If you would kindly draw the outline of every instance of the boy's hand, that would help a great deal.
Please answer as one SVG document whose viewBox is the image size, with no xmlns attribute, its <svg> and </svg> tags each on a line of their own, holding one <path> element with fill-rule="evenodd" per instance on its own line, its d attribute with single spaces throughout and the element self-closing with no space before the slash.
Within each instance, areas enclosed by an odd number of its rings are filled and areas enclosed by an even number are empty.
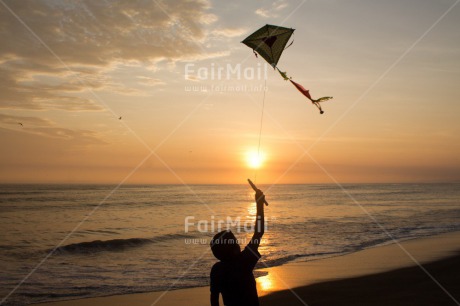
<svg viewBox="0 0 460 306">
<path fill-rule="evenodd" d="M 257 204 L 259 202 L 258 200 L 263 198 L 264 203 L 268 206 L 268 202 L 265 200 L 265 196 L 264 196 L 262 191 L 255 186 L 253 182 L 249 179 L 248 178 L 248 182 L 252 188 L 256 193 L 255 199 Z M 259 196 L 257 195 L 259 192 Z"/>
</svg>

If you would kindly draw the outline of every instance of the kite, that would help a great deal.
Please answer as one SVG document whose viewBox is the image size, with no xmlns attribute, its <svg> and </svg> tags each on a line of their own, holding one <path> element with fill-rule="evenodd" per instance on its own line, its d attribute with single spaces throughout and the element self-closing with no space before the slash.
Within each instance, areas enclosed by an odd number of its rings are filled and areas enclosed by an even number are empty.
<svg viewBox="0 0 460 306">
<path fill-rule="evenodd" d="M 274 68 L 275 68 L 284 49 L 294 31 L 294 29 L 285 28 L 267 24 L 252 34 L 241 42 L 251 48 L 261 56 Z"/>
<path fill-rule="evenodd" d="M 287 76 L 286 72 L 282 72 L 277 66 L 279 60 L 283 51 L 292 45 L 293 41 L 286 47 L 289 40 L 294 33 L 295 29 L 271 25 L 267 24 L 250 35 L 241 42 L 251 48 L 256 56 L 256 58 L 258 53 L 262 57 L 275 69 L 280 73 L 284 80 L 288 80 L 305 96 L 319 109 L 321 115 L 324 113 L 319 103 L 325 101 L 332 99 L 332 97 L 322 97 L 314 100 L 310 95 L 308 90 L 307 90 L 301 85 L 295 82 L 291 78 Z"/>
</svg>

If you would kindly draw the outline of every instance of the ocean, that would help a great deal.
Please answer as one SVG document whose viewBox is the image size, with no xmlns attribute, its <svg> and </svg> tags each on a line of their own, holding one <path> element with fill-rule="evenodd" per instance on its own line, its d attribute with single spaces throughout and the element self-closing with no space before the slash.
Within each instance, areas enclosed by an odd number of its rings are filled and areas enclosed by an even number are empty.
<svg viewBox="0 0 460 306">
<path fill-rule="evenodd" d="M 209 285 L 209 271 L 216 260 L 209 249 L 209 240 L 220 229 L 230 228 L 240 240 L 243 247 L 250 237 L 250 229 L 255 217 L 254 193 L 248 185 L 133 185 L 118 187 L 106 185 L 0 185 L 0 298 L 4 305 L 25 305 L 38 302 L 195 287 Z M 340 255 L 388 243 L 460 230 L 460 184 L 347 184 L 343 186 L 319 184 L 315 185 L 291 185 L 259 186 L 265 193 L 270 204 L 265 210 L 267 229 L 259 251 L 262 255 L 258 268 L 280 265 L 290 261 L 305 261 Z"/>
</svg>

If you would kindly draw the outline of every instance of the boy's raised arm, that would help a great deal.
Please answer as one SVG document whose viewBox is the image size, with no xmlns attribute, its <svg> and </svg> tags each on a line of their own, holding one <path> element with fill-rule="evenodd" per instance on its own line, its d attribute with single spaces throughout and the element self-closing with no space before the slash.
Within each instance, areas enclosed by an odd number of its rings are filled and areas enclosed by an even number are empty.
<svg viewBox="0 0 460 306">
<path fill-rule="evenodd" d="M 253 243 L 260 244 L 260 240 L 262 237 L 264 233 L 265 227 L 264 214 L 264 210 L 265 196 L 261 190 L 257 189 L 256 192 L 255 197 L 257 210 L 256 215 L 256 219 L 255 223 L 254 234 L 252 239 Z"/>
</svg>

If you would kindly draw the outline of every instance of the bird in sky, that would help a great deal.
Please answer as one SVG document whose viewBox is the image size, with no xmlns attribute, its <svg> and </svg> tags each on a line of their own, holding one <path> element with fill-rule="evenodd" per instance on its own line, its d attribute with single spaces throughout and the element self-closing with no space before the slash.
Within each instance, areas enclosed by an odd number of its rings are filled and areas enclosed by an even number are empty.
<svg viewBox="0 0 460 306">
<path fill-rule="evenodd" d="M 117 119 L 121 120 L 122 118 L 122 116 L 121 116 Z"/>
<path fill-rule="evenodd" d="M 23 125 L 20 121 L 18 124 L 22 126 L 23 126 Z"/>
</svg>

